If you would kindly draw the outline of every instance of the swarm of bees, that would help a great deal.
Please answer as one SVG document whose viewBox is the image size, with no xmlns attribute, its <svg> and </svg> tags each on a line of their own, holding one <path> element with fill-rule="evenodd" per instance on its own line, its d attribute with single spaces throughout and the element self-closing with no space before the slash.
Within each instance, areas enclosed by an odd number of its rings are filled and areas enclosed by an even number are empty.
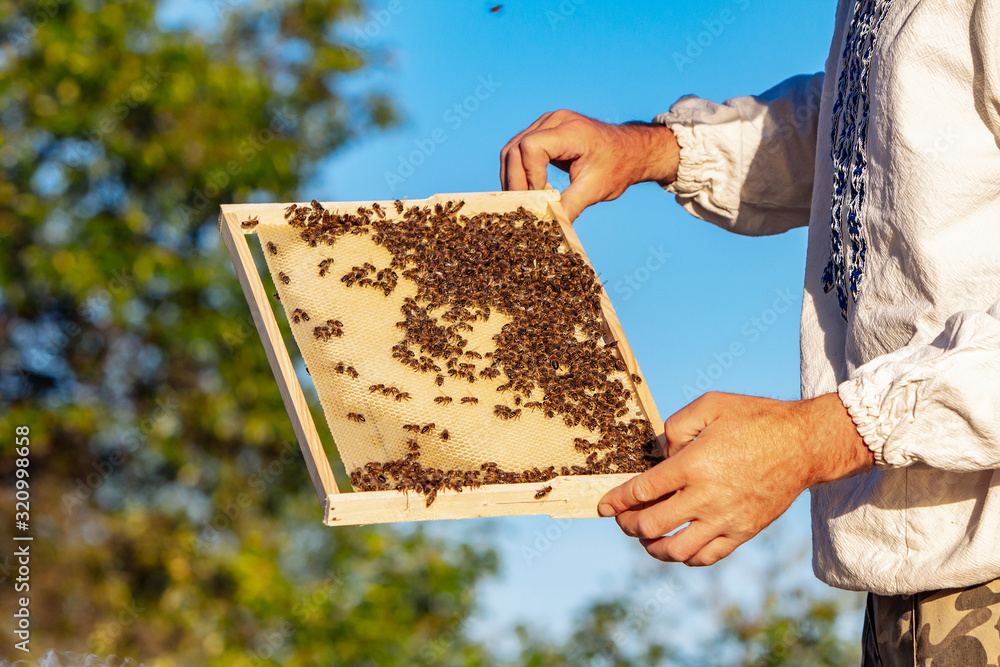
<svg viewBox="0 0 1000 667">
<path fill-rule="evenodd" d="M 333 338 L 338 338 L 344 335 L 343 323 L 338 320 L 328 320 L 325 325 L 321 325 L 314 328 L 314 337 L 319 340 L 329 340 Z"/>
<path fill-rule="evenodd" d="M 568 250 L 558 222 L 541 220 L 523 208 L 510 212 L 460 215 L 464 202 L 447 202 L 423 207 L 394 202 L 395 216 L 377 203 L 350 213 L 333 213 L 314 200 L 308 206 L 290 205 L 285 212 L 286 220 L 309 246 L 332 245 L 345 234 L 367 236 L 392 256 L 388 266 L 378 267 L 368 260 L 339 275 L 344 287 L 376 290 L 389 297 L 403 278 L 416 286 L 415 293 L 402 301 L 398 340 L 387 355 L 416 374 L 430 374 L 437 388 L 449 383 L 473 384 L 503 378 L 492 413 L 501 422 L 519 420 L 525 412 L 589 430 L 594 435 L 573 441 L 575 451 L 586 455 L 586 465 L 535 468 L 522 471 L 504 471 L 491 461 L 472 471 L 445 471 L 420 465 L 420 442 L 407 439 L 407 454 L 399 460 L 364 465 L 350 473 L 356 490 L 412 490 L 425 494 L 430 505 L 439 490 L 498 483 L 544 482 L 558 475 L 641 472 L 661 459 L 650 422 L 630 415 L 631 392 L 625 382 L 642 383 L 639 375 L 628 375 L 615 341 L 604 342 L 601 284 L 584 258 Z M 471 350 L 468 335 L 497 312 L 509 320 L 493 338 L 494 350 Z M 437 429 L 436 424 L 405 424 L 401 428 L 417 437 L 436 432 L 444 442 L 452 437 L 447 428 Z M 335 319 L 314 328 L 314 337 L 323 341 L 344 336 L 343 324 Z M 399 401 L 410 400 L 410 393 L 375 383 L 368 390 Z M 321 278 L 333 271 L 333 259 L 322 259 L 317 268 Z M 465 395 L 458 403 L 468 406 L 479 405 L 479 398 Z M 442 394 L 433 399 L 437 405 L 450 405 L 455 399 Z M 308 313 L 293 311 L 292 321 L 309 321 Z M 287 285 L 291 278 L 281 271 L 278 278 Z"/>
</svg>

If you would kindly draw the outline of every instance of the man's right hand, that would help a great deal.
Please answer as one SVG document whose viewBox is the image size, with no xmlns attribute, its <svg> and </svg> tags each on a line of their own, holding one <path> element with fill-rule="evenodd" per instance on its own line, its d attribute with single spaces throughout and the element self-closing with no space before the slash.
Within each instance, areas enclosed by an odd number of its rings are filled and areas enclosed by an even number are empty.
<svg viewBox="0 0 1000 667">
<path fill-rule="evenodd" d="M 664 125 L 636 122 L 617 125 L 604 123 L 570 111 L 561 110 L 545 114 L 508 142 L 501 152 L 501 184 L 504 190 L 536 190 L 544 188 L 547 180 L 546 168 L 550 163 L 569 174 L 571 183 L 562 194 L 561 203 L 571 221 L 587 207 L 597 202 L 614 200 L 633 184 L 650 181 L 669 183 L 676 179 L 679 157 L 679 147 L 672 131 Z"/>
</svg>

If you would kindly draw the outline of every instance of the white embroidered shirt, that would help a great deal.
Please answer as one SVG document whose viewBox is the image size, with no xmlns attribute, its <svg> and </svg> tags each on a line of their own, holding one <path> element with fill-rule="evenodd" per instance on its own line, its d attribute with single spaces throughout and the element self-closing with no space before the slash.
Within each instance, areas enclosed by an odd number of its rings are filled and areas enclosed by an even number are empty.
<svg viewBox="0 0 1000 667">
<path fill-rule="evenodd" d="M 760 96 L 739 98 L 718 104 L 686 96 L 656 120 L 672 127 L 682 148 L 678 180 L 668 188 L 692 214 L 741 234 L 770 234 L 809 224 L 801 332 L 802 394 L 808 398 L 837 390 L 879 463 L 873 472 L 811 489 L 815 572 L 833 586 L 889 595 L 972 585 L 1000 577 L 1000 180 L 1000 0 L 840 0 L 833 43 L 824 74 L 792 78 Z"/>
</svg>

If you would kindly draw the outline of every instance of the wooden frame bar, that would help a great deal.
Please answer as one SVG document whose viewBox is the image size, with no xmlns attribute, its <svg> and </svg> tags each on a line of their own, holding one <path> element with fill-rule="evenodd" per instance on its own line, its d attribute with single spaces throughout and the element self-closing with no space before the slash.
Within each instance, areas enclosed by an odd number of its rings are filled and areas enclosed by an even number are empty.
<svg viewBox="0 0 1000 667">
<path fill-rule="evenodd" d="M 289 204 L 223 205 L 220 215 L 220 231 L 225 241 L 315 488 L 322 504 L 324 524 L 333 526 L 497 516 L 548 515 L 557 518 L 597 518 L 597 502 L 604 493 L 635 475 L 628 474 L 560 476 L 546 482 L 482 486 L 478 489 L 465 489 L 461 492 L 441 490 L 431 507 L 425 507 L 425 496 L 394 491 L 339 493 L 331 466 L 323 446 L 246 239 L 256 231 L 242 228 L 241 221 L 257 216 L 262 222 L 284 221 L 284 211 Z M 529 193 L 475 193 L 440 195 L 425 200 L 407 201 L 407 205 L 431 205 L 439 201 L 464 199 L 469 210 L 479 210 L 477 204 L 495 207 L 500 202 L 508 211 L 528 202 L 535 209 L 544 204 L 549 214 L 560 224 L 568 245 L 590 262 L 559 202 L 559 192 L 549 190 Z M 616 341 L 629 374 L 642 375 L 606 292 L 602 290 L 606 342 Z M 661 445 L 665 443 L 663 424 L 646 384 L 633 384 L 639 406 L 649 420 Z M 372 202 L 324 203 L 329 208 L 355 208 Z M 388 209 L 392 202 L 379 202 Z"/>
</svg>

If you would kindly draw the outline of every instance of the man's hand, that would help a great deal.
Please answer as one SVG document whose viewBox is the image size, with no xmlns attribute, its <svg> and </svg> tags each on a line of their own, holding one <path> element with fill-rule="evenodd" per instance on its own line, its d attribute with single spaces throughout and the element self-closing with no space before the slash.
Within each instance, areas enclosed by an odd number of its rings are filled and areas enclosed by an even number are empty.
<svg viewBox="0 0 1000 667">
<path fill-rule="evenodd" d="M 812 485 L 839 479 L 874 466 L 874 459 L 836 393 L 808 400 L 790 402 L 729 394 L 707 393 L 669 418 L 665 424 L 669 458 L 603 496 L 598 509 L 601 516 L 615 516 L 624 533 L 639 538 L 646 551 L 657 559 L 696 565 L 712 565 L 757 534 L 785 511 L 800 493 Z M 670 536 L 664 536 L 687 522 L 688 526 Z"/>
<path fill-rule="evenodd" d="M 571 185 L 563 192 L 561 202 L 570 220 L 574 220 L 586 207 L 598 202 L 616 199 L 629 187 L 636 183 L 650 181 L 668 183 L 676 179 L 679 157 L 679 148 L 672 131 L 665 126 L 638 122 L 621 125 L 608 124 L 568 111 L 561 110 L 546 114 L 508 142 L 501 152 L 501 184 L 504 190 L 536 190 L 544 188 L 547 180 L 546 168 L 550 163 L 570 174 Z"/>
</svg>

